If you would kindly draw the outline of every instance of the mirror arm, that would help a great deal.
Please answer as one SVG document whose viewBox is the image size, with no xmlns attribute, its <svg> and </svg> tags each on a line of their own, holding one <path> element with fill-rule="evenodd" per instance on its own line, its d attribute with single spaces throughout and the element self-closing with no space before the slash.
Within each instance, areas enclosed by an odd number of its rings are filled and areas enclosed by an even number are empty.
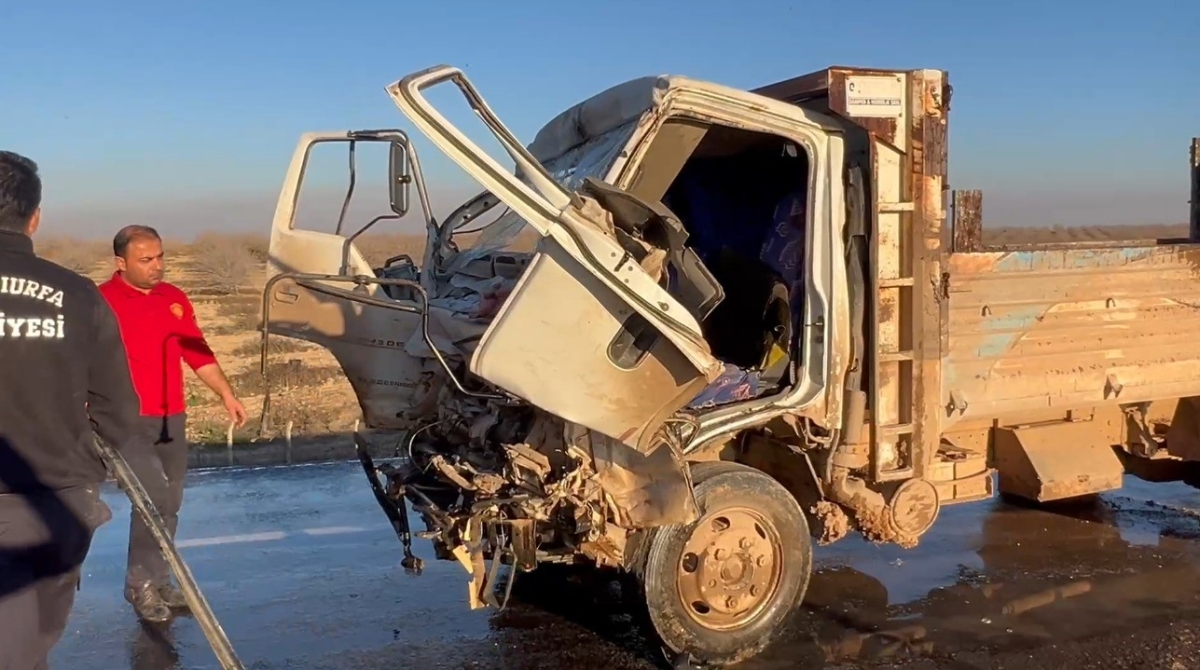
<svg viewBox="0 0 1200 670">
<path fill-rule="evenodd" d="M 347 241 L 352 243 L 361 235 L 377 223 L 382 220 L 398 219 L 403 218 L 399 215 L 393 214 L 381 215 L 376 217 L 349 237 Z"/>
<path fill-rule="evenodd" d="M 350 178 L 349 185 L 341 210 L 335 231 L 335 234 L 340 235 L 343 227 L 346 214 L 355 188 L 356 180 L 356 140 L 352 139 L 349 142 L 349 150 L 348 154 Z"/>
</svg>

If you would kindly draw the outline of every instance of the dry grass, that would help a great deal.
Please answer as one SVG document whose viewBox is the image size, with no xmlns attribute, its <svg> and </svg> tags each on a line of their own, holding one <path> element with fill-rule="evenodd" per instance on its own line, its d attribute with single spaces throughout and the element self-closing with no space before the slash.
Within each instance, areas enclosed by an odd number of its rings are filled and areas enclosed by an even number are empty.
<svg viewBox="0 0 1200 670">
<path fill-rule="evenodd" d="M 211 296 L 204 298 L 197 297 L 197 293 L 203 295 L 203 291 L 189 292 L 193 300 L 206 299 L 211 300 L 217 318 L 205 325 L 205 330 L 211 334 L 220 335 L 232 335 L 251 332 L 256 333 L 260 332 L 261 320 L 261 295 L 247 294 L 248 289 L 242 289 L 239 295 Z"/>
<path fill-rule="evenodd" d="M 268 339 L 268 357 L 271 358 L 291 354 L 315 350 L 317 346 L 313 344 L 288 338 L 274 336 Z M 248 341 L 244 344 L 232 350 L 231 354 L 239 358 L 248 357 L 257 358 L 261 356 L 261 342 L 257 337 L 252 341 Z"/>
<path fill-rule="evenodd" d="M 228 375 L 253 418 L 247 426 L 235 433 L 235 440 L 251 440 L 258 432 L 265 388 L 259 368 L 261 335 L 259 324 L 267 245 L 265 235 L 221 235 L 208 233 L 189 243 L 167 240 L 168 279 L 186 291 L 195 303 L 199 320 Z M 272 400 L 269 420 L 273 429 L 282 430 L 290 421 L 294 435 L 339 433 L 350 430 L 361 416 L 359 406 L 340 366 L 328 351 L 308 343 L 277 336 L 272 337 L 268 357 Z M 1008 228 L 988 229 L 985 225 L 984 242 L 988 245 L 1051 242 L 1177 238 L 1187 234 L 1186 226 L 1141 226 L 1058 228 Z M 111 250 L 105 242 L 38 237 L 35 245 L 40 254 L 100 282 L 112 273 Z M 225 442 L 228 420 L 214 395 L 191 374 L 186 375 L 190 417 L 189 436 L 198 443 Z M 364 235 L 356 244 L 375 268 L 388 258 L 406 253 L 419 265 L 424 253 L 423 236 L 375 234 Z M 527 233 L 510 247 L 523 250 L 530 249 L 535 238 Z M 459 244 L 464 248 L 474 244 L 476 236 L 469 236 Z"/>
<path fill-rule="evenodd" d="M 401 255 L 408 255 L 417 265 L 421 263 L 425 250 L 425 238 L 413 235 L 368 233 L 355 240 L 355 245 L 374 269 L 381 267 L 387 259 Z"/>
</svg>

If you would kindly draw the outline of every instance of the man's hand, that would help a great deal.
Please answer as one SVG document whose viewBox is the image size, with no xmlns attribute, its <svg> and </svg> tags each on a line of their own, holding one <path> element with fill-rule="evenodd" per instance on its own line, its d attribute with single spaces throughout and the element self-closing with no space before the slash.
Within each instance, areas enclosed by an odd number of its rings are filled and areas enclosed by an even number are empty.
<svg viewBox="0 0 1200 670">
<path fill-rule="evenodd" d="M 218 363 L 214 362 L 198 368 L 195 371 L 198 377 L 221 398 L 223 404 L 231 419 L 238 428 L 246 423 L 248 416 L 246 410 L 230 385 Z"/>
<path fill-rule="evenodd" d="M 248 415 L 241 401 L 235 395 L 227 395 L 223 400 L 223 404 L 231 419 L 238 428 L 242 427 L 247 421 Z"/>
</svg>

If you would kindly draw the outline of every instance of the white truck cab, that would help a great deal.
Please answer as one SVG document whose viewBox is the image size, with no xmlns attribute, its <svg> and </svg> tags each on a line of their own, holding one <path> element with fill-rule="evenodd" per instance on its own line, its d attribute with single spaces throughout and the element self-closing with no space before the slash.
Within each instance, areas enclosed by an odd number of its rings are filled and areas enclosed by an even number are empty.
<svg viewBox="0 0 1200 670">
<path fill-rule="evenodd" d="M 355 389 L 367 427 L 408 431 L 398 464 L 376 465 L 366 454 L 366 435 L 356 436 L 372 485 L 409 552 L 406 500 L 420 510 L 440 558 L 460 561 L 471 576 L 468 598 L 474 607 L 494 601 L 488 559 L 526 570 L 544 562 L 583 561 L 626 569 L 640 576 L 657 630 L 669 648 L 711 662 L 735 661 L 761 649 L 808 588 L 814 538 L 836 541 L 852 526 L 877 539 L 911 545 L 964 485 L 946 489 L 922 476 L 936 457 L 922 442 L 937 429 L 913 417 L 938 401 L 922 396 L 921 381 L 938 371 L 906 310 L 929 308 L 941 273 L 936 263 L 913 262 L 936 243 L 924 226 L 941 226 L 944 150 L 916 133 L 944 132 L 945 73 L 831 69 L 753 93 L 679 76 L 645 77 L 610 88 L 554 117 L 527 146 L 514 138 L 459 69 L 442 66 L 411 74 L 386 90 L 416 128 L 485 189 L 441 222 L 432 217 L 412 143 L 399 131 L 308 135 L 300 140 L 274 217 L 264 309 L 264 362 L 268 331 L 309 340 L 331 349 Z M 429 236 L 425 258 L 370 268 L 350 236 L 294 229 L 295 201 L 313 142 L 386 141 L 394 148 L 389 190 L 395 216 L 406 212 L 410 185 L 417 185 Z M 424 89 L 447 81 L 457 85 L 516 165 L 509 169 L 479 148 L 424 98 Z M 503 204 L 506 209 L 470 249 L 458 249 L 453 232 Z M 538 237 L 532 253 L 508 251 L 504 243 L 523 230 Z"/>
</svg>

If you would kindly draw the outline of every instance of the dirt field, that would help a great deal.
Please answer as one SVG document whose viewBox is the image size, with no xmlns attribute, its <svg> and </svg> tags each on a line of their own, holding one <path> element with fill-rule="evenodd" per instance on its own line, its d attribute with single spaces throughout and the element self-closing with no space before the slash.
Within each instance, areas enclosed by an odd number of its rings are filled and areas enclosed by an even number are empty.
<svg viewBox="0 0 1200 670">
<path fill-rule="evenodd" d="M 265 276 L 267 237 L 204 234 L 189 243 L 166 240 L 167 280 L 181 287 L 193 301 L 200 324 L 228 377 L 244 402 L 251 418 L 247 425 L 233 434 L 237 443 L 256 439 L 261 422 L 263 383 L 259 370 L 261 293 Z M 351 389 L 335 359 L 326 351 L 308 343 L 279 337 L 273 339 L 269 362 L 272 381 L 272 425 L 280 431 L 292 420 L 294 435 L 339 433 L 351 429 L 360 413 Z M 39 236 L 34 240 L 38 254 L 100 282 L 109 278 L 115 269 L 110 245 L 102 240 L 79 240 Z M 193 443 L 225 443 L 229 421 L 215 395 L 189 370 L 185 375 L 189 415 L 189 437 Z M 388 239 L 376 236 L 363 250 L 370 257 L 384 257 L 398 253 L 420 253 L 424 240 L 406 236 Z"/>
<path fill-rule="evenodd" d="M 1187 238 L 1189 226 L 1185 223 L 1173 225 L 1144 225 L 1057 227 L 1049 228 L 1027 227 L 1000 227 L 989 229 L 985 222 L 983 232 L 985 245 L 1006 245 L 1048 243 L 1094 242 L 1103 241 L 1173 239 Z"/>
<path fill-rule="evenodd" d="M 187 292 L 195 305 L 203 329 L 251 416 L 251 422 L 233 435 L 237 443 L 252 440 L 259 432 L 264 385 L 259 370 L 259 320 L 267 242 L 264 236 L 203 234 L 190 243 L 167 240 L 167 278 Z M 274 337 L 269 362 L 273 398 L 271 424 L 279 432 L 291 421 L 294 436 L 341 433 L 352 429 L 360 413 L 350 387 L 336 361 L 327 351 L 303 342 Z M 1054 242 L 1172 238 L 1187 236 L 1186 224 L 1174 226 L 1102 226 L 1071 228 L 984 228 L 984 244 L 997 245 Z M 35 241 L 39 254 L 101 282 L 113 272 L 112 252 L 106 241 L 40 236 Z M 194 375 L 187 374 L 190 439 L 197 443 L 225 443 L 228 423 L 216 398 Z M 364 238 L 359 248 L 374 265 L 391 256 L 404 252 L 419 260 L 425 247 L 423 237 L 378 235 Z"/>
</svg>

